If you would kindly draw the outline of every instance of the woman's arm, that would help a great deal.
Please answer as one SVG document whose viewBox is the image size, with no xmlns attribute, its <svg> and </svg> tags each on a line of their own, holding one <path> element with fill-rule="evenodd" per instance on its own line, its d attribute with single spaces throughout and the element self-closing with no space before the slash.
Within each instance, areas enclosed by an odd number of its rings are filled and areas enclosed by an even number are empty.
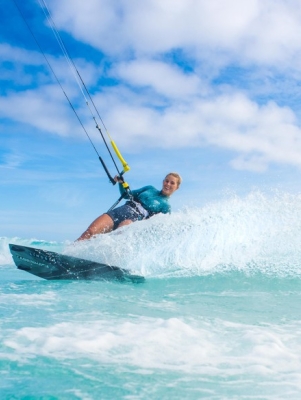
<svg viewBox="0 0 301 400">
<path fill-rule="evenodd" d="M 146 186 L 139 189 L 131 190 L 131 194 L 132 194 L 134 198 L 136 198 L 142 193 L 150 188 L 152 186 Z M 129 199 L 129 195 L 128 193 L 123 187 L 121 183 L 119 183 L 119 188 L 120 194 L 124 196 L 124 198 Z"/>
</svg>

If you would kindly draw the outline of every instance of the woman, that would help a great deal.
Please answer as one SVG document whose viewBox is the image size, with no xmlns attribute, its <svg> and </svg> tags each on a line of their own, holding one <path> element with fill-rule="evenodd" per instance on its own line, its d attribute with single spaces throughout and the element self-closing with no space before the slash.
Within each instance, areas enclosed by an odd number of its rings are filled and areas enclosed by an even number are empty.
<svg viewBox="0 0 301 400">
<path fill-rule="evenodd" d="M 146 186 L 140 189 L 134 190 L 131 191 L 131 198 L 127 193 L 124 197 L 130 200 L 124 205 L 116 208 L 103 214 L 92 222 L 92 223 L 87 229 L 77 240 L 82 240 L 89 239 L 93 236 L 102 233 L 107 233 L 111 231 L 134 222 L 149 218 L 154 215 L 160 213 L 168 214 L 171 210 L 168 200 L 170 196 L 179 188 L 182 180 L 179 174 L 172 172 L 165 177 L 161 191 L 157 190 L 152 186 Z M 121 194 L 125 194 L 125 190 L 123 187 L 119 178 L 115 177 L 115 181 L 119 183 L 119 189 Z"/>
</svg>

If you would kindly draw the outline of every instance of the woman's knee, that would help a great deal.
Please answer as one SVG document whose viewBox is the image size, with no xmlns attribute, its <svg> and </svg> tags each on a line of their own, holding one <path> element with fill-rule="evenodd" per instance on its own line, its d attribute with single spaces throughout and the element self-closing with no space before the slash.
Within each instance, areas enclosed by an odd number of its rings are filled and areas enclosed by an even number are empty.
<svg viewBox="0 0 301 400">
<path fill-rule="evenodd" d="M 110 216 L 107 214 L 103 214 L 95 220 L 89 227 L 88 230 L 94 234 L 110 232 L 112 230 L 113 230 L 114 223 Z"/>
</svg>

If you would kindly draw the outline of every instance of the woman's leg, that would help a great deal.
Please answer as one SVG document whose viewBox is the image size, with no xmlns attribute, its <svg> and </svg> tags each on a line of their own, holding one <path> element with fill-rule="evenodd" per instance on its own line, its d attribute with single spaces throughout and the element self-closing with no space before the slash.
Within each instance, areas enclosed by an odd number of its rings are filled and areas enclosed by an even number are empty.
<svg viewBox="0 0 301 400">
<path fill-rule="evenodd" d="M 123 221 L 118 225 L 117 229 L 123 227 L 121 226 L 125 226 L 130 224 L 134 222 L 135 221 L 129 220 L 125 220 Z"/>
<path fill-rule="evenodd" d="M 113 220 L 112 219 L 109 215 L 105 214 L 104 214 L 94 220 L 86 230 L 76 241 L 79 241 L 89 239 L 93 236 L 102 233 L 107 233 L 112 231 L 114 226 Z"/>
</svg>

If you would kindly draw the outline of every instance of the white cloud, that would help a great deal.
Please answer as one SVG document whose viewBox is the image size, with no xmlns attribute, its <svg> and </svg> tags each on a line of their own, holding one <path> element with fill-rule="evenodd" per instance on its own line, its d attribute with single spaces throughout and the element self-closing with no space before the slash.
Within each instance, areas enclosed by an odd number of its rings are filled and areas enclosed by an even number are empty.
<svg viewBox="0 0 301 400">
<path fill-rule="evenodd" d="M 71 8 L 68 1 L 56 1 L 51 4 L 55 19 L 60 27 L 68 30 L 75 36 L 107 52 L 117 52 L 129 48 L 140 53 L 148 53 L 167 52 L 174 48 L 204 45 L 222 46 L 229 47 L 229 43 L 236 40 L 249 28 L 250 24 L 257 14 L 259 9 L 260 1 L 254 0 L 243 3 L 239 0 L 229 0 L 225 1 L 215 0 L 208 1 L 204 0 L 167 0 L 163 2 L 159 0 L 131 1 L 121 0 L 113 2 L 107 0 L 83 2 L 79 0 L 74 0 Z"/>
<path fill-rule="evenodd" d="M 301 44 L 299 36 L 301 17 L 301 6 L 300 2 L 295 0 L 283 1 L 279 0 L 275 1 L 271 0 L 266 0 L 259 3 L 259 11 L 257 16 L 250 27 L 249 31 L 244 33 L 244 46 L 243 53 L 248 60 L 263 63 L 269 65 L 275 65 L 277 68 L 277 63 L 281 63 L 280 66 L 287 65 L 298 62 L 300 66 L 300 56 Z"/>
<path fill-rule="evenodd" d="M 142 59 L 127 63 L 119 63 L 117 67 L 111 72 L 117 77 L 132 85 L 146 87 L 150 87 L 159 94 L 168 97 L 169 99 L 178 98 L 186 99 L 191 96 L 202 95 L 207 89 L 196 74 L 190 73 L 184 74 L 180 68 L 174 65 L 170 65 L 165 62 Z"/>
<path fill-rule="evenodd" d="M 202 59 L 208 55 L 212 58 L 206 61 L 215 64 L 217 54 L 228 53 L 226 60 L 246 62 L 257 62 L 270 65 L 276 62 L 287 65 L 292 62 L 296 62 L 296 54 L 300 58 L 300 41 L 299 28 L 301 21 L 301 3 L 296 0 L 250 0 L 246 3 L 239 0 L 167 0 L 163 1 L 159 0 L 132 1 L 120 0 L 112 2 L 108 0 L 92 0 L 85 2 L 74 0 L 71 8 L 68 0 L 54 0 L 51 5 L 55 20 L 60 28 L 68 31 L 75 37 L 109 54 L 113 54 L 118 57 L 127 55 L 129 50 L 139 55 L 147 54 L 151 56 L 180 48 Z"/>
<path fill-rule="evenodd" d="M 6 44 L 0 44 L 0 58 L 2 62 L 0 62 L 1 79 L 12 80 L 14 84 L 25 85 L 31 85 L 36 86 L 47 83 L 52 82 L 56 83 L 56 79 L 41 52 L 25 50 L 19 47 L 13 46 Z M 63 55 L 56 57 L 50 54 L 44 53 L 46 58 L 58 79 L 63 86 L 67 85 L 68 93 L 75 90 L 71 88 L 76 86 L 76 80 L 80 81 L 77 73 L 71 65 L 71 60 L 67 61 Z M 94 84 L 103 73 L 102 66 L 96 66 L 90 61 L 88 62 L 83 59 L 74 59 L 73 61 L 84 80 L 86 85 Z M 5 63 L 10 63 L 10 68 L 5 67 Z M 35 69 L 36 67 L 40 70 Z"/>
<path fill-rule="evenodd" d="M 43 63 L 43 58 L 40 53 L 32 51 L 30 52 L 21 48 L 2 43 L 0 46 L 0 80 L 6 82 L 4 83 L 12 82 L 16 85 L 31 85 L 36 82 L 33 81 L 37 79 L 40 83 L 43 79 L 45 82 L 45 74 L 40 73 L 40 74 L 34 77 L 33 74 L 29 74 L 28 67 L 40 67 Z"/>
<path fill-rule="evenodd" d="M 0 97 L 0 117 L 9 119 L 28 124 L 44 131 L 64 136 L 73 135 L 82 130 L 79 126 L 76 116 L 72 112 L 68 101 L 48 67 L 44 58 L 41 54 L 34 51 L 29 51 L 8 45 L 0 45 L 0 55 L 11 65 L 10 69 L 3 67 L 2 79 L 12 80 L 14 89 L 8 86 L 7 94 Z M 70 69 L 64 57 L 56 57 L 46 54 L 48 60 L 65 92 L 78 113 L 86 128 L 89 129 L 89 111 L 86 106 L 87 95 L 82 87 L 76 71 Z M 82 59 L 73 60 L 87 87 L 98 80 L 102 73 L 102 69 Z M 94 123 L 91 135 L 95 134 L 95 128 Z M 86 98 L 82 96 L 83 91 Z M 39 68 L 38 73 L 35 67 Z"/>
<path fill-rule="evenodd" d="M 114 139 L 127 149 L 134 151 L 144 145 L 155 148 L 216 146 L 239 154 L 232 162 L 232 167 L 262 170 L 271 162 L 289 163 L 300 166 L 301 136 L 296 115 L 289 107 L 280 106 L 272 101 L 259 105 L 251 95 L 229 83 L 225 88 L 198 74 L 201 69 L 213 70 L 217 67 L 231 66 L 234 61 L 249 68 L 266 64 L 274 69 L 283 68 L 295 60 L 298 66 L 301 45 L 298 28 L 301 22 L 301 5 L 295 0 L 251 0 L 246 3 L 239 0 L 166 0 L 126 1 L 92 0 L 85 2 L 74 0 L 71 8 L 68 0 L 54 0 L 51 5 L 56 24 L 80 39 L 108 53 L 112 67 L 107 73 L 116 82 L 115 86 L 101 86 L 95 96 L 95 101 L 106 124 Z M 41 80 L 38 89 L 10 93 L 8 97 L 0 98 L 0 112 L 2 116 L 32 125 L 41 130 L 62 135 L 74 135 L 75 131 L 81 131 L 67 104 L 58 87 Z M 71 98 L 79 107 L 80 117 L 91 124 L 91 118 L 64 60 L 50 56 L 50 61 Z M 41 61 L 37 53 L 2 45 L 0 52 L 21 65 L 38 65 Z M 76 61 L 87 84 L 96 83 L 103 73 L 102 67 L 82 59 Z M 181 50 L 184 54 L 182 62 L 188 54 L 195 70 L 188 72 L 173 60 L 170 54 L 171 50 Z M 92 137 L 98 134 L 93 126 Z"/>
<path fill-rule="evenodd" d="M 232 167 L 261 170 L 271 162 L 285 163 L 301 166 L 301 131 L 297 124 L 295 115 L 288 107 L 280 107 L 273 102 L 260 106 L 242 93 L 234 92 L 201 98 L 194 97 L 188 104 L 184 101 L 171 102 L 169 106 L 162 108 L 151 108 L 138 102 L 139 96 L 127 90 L 123 92 L 123 97 L 119 99 L 119 91 L 114 92 L 102 93 L 100 97 L 101 113 L 112 137 L 123 150 L 134 151 L 146 146 L 148 148 L 181 148 L 214 146 L 234 152 L 240 155 L 232 163 Z M 16 94 L 6 99 L 0 98 L 0 109 L 5 115 L 24 123 L 30 124 L 37 128 L 54 134 L 74 136 L 76 134 L 83 135 L 84 133 L 72 115 L 59 90 L 56 86 L 45 86 L 40 89 Z M 89 132 L 94 140 L 100 138 L 85 107 L 82 111 L 85 121 L 91 124 Z"/>
<path fill-rule="evenodd" d="M 189 105 L 173 104 L 163 110 L 150 110 L 149 108 L 132 104 L 129 97 L 127 104 L 121 103 L 116 99 L 115 106 L 106 111 L 106 120 L 111 128 L 111 132 L 122 146 L 131 149 L 144 146 L 169 148 L 215 146 L 242 154 L 231 166 L 241 169 L 262 170 L 271 162 L 286 163 L 301 166 L 301 131 L 296 122 L 296 115 L 288 108 L 279 106 L 273 102 L 260 106 L 240 93 L 231 93 L 205 99 L 197 99 Z M 260 169 L 258 166 L 260 158 Z"/>
<path fill-rule="evenodd" d="M 0 46 L 0 57 L 3 63 L 8 61 L 17 63 L 21 63 L 25 65 L 39 65 L 43 62 L 42 55 L 37 51 L 28 51 L 22 48 L 17 47 L 9 45 L 10 44 L 1 43 Z"/>
<path fill-rule="evenodd" d="M 257 172 L 263 172 L 267 169 L 268 163 L 266 158 L 262 156 L 254 155 L 248 156 L 250 155 L 245 155 L 247 156 L 239 156 L 231 161 L 230 164 L 234 169 L 241 170 L 247 170 Z"/>
<path fill-rule="evenodd" d="M 67 135 L 69 133 L 72 126 L 72 122 L 70 122 L 70 115 L 68 108 L 60 90 L 57 85 L 48 85 L 35 90 L 29 90 L 21 92 L 12 93 L 7 97 L 0 97 L 0 116 L 3 118 L 9 118 L 18 122 L 25 123 L 47 132 L 63 135 Z"/>
<path fill-rule="evenodd" d="M 23 164 L 26 159 L 23 154 L 9 153 L 11 154 L 4 154 L 2 158 L 2 162 L 0 162 L 0 168 L 13 169 L 17 168 L 21 165 Z"/>
</svg>

